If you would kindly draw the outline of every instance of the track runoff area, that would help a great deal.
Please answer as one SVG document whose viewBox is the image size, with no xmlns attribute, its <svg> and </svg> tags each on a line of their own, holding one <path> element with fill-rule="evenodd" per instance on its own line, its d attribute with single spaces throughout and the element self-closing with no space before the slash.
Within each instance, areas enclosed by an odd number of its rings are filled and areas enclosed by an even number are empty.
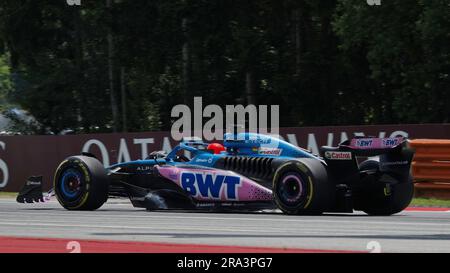
<svg viewBox="0 0 450 273">
<path fill-rule="evenodd" d="M 149 211 L 132 207 L 128 200 L 112 199 L 97 211 L 66 211 L 56 201 L 34 204 L 17 204 L 13 198 L 0 198 L 0 253 L 9 253 L 35 252 L 44 253 L 90 253 L 94 252 L 119 253 L 135 252 L 140 253 L 320 253 L 427 252 L 450 252 L 450 208 L 415 208 L 411 207 L 400 213 L 392 216 L 369 216 L 363 213 L 347 214 L 325 214 L 321 216 L 289 216 L 276 211 L 221 213 L 190 211 Z"/>
</svg>

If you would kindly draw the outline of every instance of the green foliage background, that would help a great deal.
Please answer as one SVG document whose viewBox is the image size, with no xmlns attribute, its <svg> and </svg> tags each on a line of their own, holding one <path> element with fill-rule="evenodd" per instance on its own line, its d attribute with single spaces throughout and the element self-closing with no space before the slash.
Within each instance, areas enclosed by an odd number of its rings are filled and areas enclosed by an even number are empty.
<svg viewBox="0 0 450 273">
<path fill-rule="evenodd" d="M 81 7 L 70 7 L 63 1 L 39 0 L 2 0 L 0 6 L 0 111 L 16 105 L 28 111 L 43 125 L 36 133 L 44 133 L 45 129 L 55 132 L 68 128 L 81 132 L 110 132 L 115 122 L 120 129 L 123 119 L 113 120 L 108 73 L 108 31 L 113 35 L 114 91 L 121 112 L 120 69 L 125 70 L 124 83 L 126 94 L 126 131 L 167 130 L 171 125 L 170 111 L 173 106 L 180 103 L 191 104 L 193 96 L 203 96 L 203 104 L 280 104 L 281 126 L 405 123 L 431 123 L 450 122 L 450 2 L 446 0 L 420 0 L 382 1 L 381 6 L 369 6 L 365 0 L 187 0 L 115 0 L 108 11 L 105 1 L 82 0 Z"/>
</svg>

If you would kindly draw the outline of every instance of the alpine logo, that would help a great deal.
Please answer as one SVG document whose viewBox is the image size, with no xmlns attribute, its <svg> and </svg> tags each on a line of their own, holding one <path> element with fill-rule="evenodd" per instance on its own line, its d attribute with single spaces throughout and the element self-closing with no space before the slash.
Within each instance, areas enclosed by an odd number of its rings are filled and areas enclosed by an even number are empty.
<svg viewBox="0 0 450 273">
<path fill-rule="evenodd" d="M 352 153 L 350 152 L 337 152 L 327 151 L 326 153 L 325 151 L 325 156 L 327 159 L 334 160 L 352 160 Z"/>
<path fill-rule="evenodd" d="M 150 166 L 138 166 L 136 169 L 136 171 L 147 171 L 152 169 L 152 167 Z"/>
<path fill-rule="evenodd" d="M 201 163 L 206 163 L 207 161 L 207 159 L 200 158 L 196 160 L 196 162 Z"/>
<path fill-rule="evenodd" d="M 238 188 L 241 184 L 241 180 L 239 176 L 223 175 L 219 174 L 215 174 L 196 172 L 183 172 L 180 177 L 181 187 L 193 196 L 196 197 L 200 197 L 217 200 L 221 199 L 222 193 L 223 191 L 225 194 L 225 198 L 228 200 L 238 200 Z"/>
<path fill-rule="evenodd" d="M 211 164 L 213 160 L 212 158 L 207 158 L 209 159 L 204 158 L 200 158 L 195 161 L 198 163 L 207 163 Z"/>
</svg>

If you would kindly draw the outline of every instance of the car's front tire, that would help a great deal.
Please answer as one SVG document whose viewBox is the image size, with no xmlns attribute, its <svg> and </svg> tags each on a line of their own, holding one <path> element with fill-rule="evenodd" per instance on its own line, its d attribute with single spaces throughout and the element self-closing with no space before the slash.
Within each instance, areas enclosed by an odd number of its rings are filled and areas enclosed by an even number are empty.
<svg viewBox="0 0 450 273">
<path fill-rule="evenodd" d="M 63 161 L 57 168 L 54 178 L 54 188 L 57 199 L 62 206 L 69 210 L 95 210 L 101 207 L 107 200 L 108 196 L 109 182 L 107 172 L 101 163 L 96 158 L 85 156 L 72 156 Z"/>
</svg>

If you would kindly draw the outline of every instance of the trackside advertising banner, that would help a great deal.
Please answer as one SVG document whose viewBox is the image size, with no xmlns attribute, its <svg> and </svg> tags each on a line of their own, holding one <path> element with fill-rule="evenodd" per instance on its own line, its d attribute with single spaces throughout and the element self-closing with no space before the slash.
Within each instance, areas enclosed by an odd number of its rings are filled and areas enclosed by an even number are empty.
<svg viewBox="0 0 450 273">
<path fill-rule="evenodd" d="M 54 172 L 60 162 L 70 155 L 76 155 L 82 152 L 90 152 L 102 161 L 105 166 L 121 162 L 146 158 L 150 152 L 157 150 L 169 151 L 178 143 L 171 138 L 170 132 L 146 132 L 140 133 L 91 134 L 60 136 L 0 136 L 0 190 L 18 192 L 29 176 L 34 175 L 43 175 L 44 183 L 44 189 L 48 190 L 51 186 Z M 355 136 L 367 136 L 386 137 L 405 136 L 411 139 L 420 138 L 450 139 L 450 124 L 424 124 L 422 125 L 389 125 L 355 126 L 317 127 L 287 128 L 280 128 L 280 137 L 293 144 L 310 150 L 314 153 L 318 153 L 320 146 L 327 145 L 332 146 Z"/>
</svg>

